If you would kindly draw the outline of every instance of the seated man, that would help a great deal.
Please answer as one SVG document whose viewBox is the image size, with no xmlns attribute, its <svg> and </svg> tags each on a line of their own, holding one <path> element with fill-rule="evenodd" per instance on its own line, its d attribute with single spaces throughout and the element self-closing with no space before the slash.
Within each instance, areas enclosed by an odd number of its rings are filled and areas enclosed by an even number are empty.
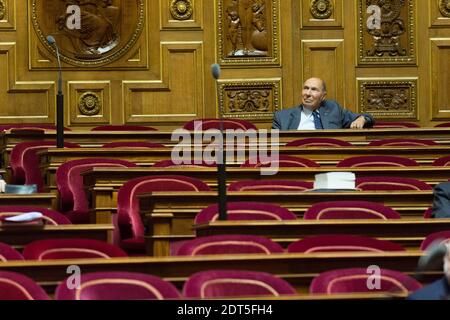
<svg viewBox="0 0 450 320">
<path fill-rule="evenodd" d="M 325 100 L 326 92 L 326 84 L 322 79 L 316 78 L 310 78 L 304 84 L 302 92 L 302 104 L 296 107 L 276 112 L 273 120 L 272 129 L 287 130 L 306 130 L 329 129 L 340 129 L 344 128 L 359 129 L 366 127 L 372 127 L 374 123 L 373 117 L 368 114 L 355 114 L 348 110 L 342 108 L 337 102 L 330 100 Z"/>
<path fill-rule="evenodd" d="M 434 191 L 434 197 L 432 211 L 432 217 L 437 218 L 450 218 L 450 182 L 445 182 L 439 184 L 435 186 Z"/>
</svg>

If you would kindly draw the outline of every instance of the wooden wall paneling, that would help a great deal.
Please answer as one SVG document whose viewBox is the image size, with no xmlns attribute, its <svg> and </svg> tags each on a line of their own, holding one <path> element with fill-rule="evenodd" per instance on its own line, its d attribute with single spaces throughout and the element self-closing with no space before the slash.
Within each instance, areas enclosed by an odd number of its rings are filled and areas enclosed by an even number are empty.
<svg viewBox="0 0 450 320">
<path fill-rule="evenodd" d="M 203 2 L 199 0 L 163 0 L 161 3 L 161 21 L 162 25 L 161 28 L 162 30 L 169 29 L 203 29 Z"/>
<path fill-rule="evenodd" d="M 324 28 L 322 27 L 331 28 L 329 27 L 343 28 L 343 6 L 344 0 L 302 0 L 302 27 L 307 27 Z"/>
<path fill-rule="evenodd" d="M 431 61 L 430 65 L 431 77 L 432 80 L 430 84 L 431 88 L 430 102 L 432 118 L 434 120 L 450 120 L 450 89 L 449 91 L 450 83 L 450 38 L 430 38 L 431 46 Z"/>
<path fill-rule="evenodd" d="M 428 1 L 430 16 L 429 14 L 430 22 L 430 27 L 450 27 L 450 0 L 438 0 L 434 1 Z"/>
<path fill-rule="evenodd" d="M 15 18 L 16 14 L 16 10 L 15 1 L 13 0 L 0 0 L 0 31 L 15 31 L 16 29 L 16 20 Z"/>
</svg>

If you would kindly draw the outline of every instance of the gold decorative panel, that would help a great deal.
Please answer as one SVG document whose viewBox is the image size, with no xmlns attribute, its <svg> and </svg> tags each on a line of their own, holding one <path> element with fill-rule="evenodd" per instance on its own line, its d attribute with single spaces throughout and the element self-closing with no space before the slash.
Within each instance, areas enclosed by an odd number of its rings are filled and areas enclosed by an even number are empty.
<svg viewBox="0 0 450 320">
<path fill-rule="evenodd" d="M 359 53 L 358 57 L 360 65 L 365 64 L 416 64 L 415 41 L 415 0 L 358 0 L 359 30 Z M 366 13 L 369 9 L 370 13 Z"/>
<path fill-rule="evenodd" d="M 440 13 L 441 13 L 443 17 L 450 18 L 450 0 L 439 0 L 439 7 Z"/>
<path fill-rule="evenodd" d="M 273 112 L 280 110 L 280 79 L 268 79 L 263 81 L 259 80 L 235 81 L 221 81 L 219 84 L 219 112 L 226 118 L 259 119 L 273 119 Z"/>
<path fill-rule="evenodd" d="M 15 1 L 13 0 L 0 0 L 0 31 L 3 30 L 14 30 L 16 29 L 15 24 Z"/>
<path fill-rule="evenodd" d="M 302 6 L 302 27 L 343 27 L 343 21 L 342 17 L 343 9 L 343 0 L 302 0 L 301 4 Z"/>
<path fill-rule="evenodd" d="M 430 10 L 430 25 L 433 27 L 449 27 L 450 25 L 450 0 L 436 0 L 434 1 L 430 1 L 428 2 Z"/>
<path fill-rule="evenodd" d="M 165 1 L 160 1 L 161 5 L 161 13 L 162 29 L 185 29 L 200 30 L 203 25 L 203 2 L 198 0 L 163 0 Z"/>
<path fill-rule="evenodd" d="M 417 120 L 417 78 L 401 79 L 358 79 L 359 88 L 360 110 L 363 113 L 370 113 L 377 119 L 406 119 Z"/>
<path fill-rule="evenodd" d="M 170 6 L 170 12 L 174 20 L 187 20 L 191 18 L 193 13 L 193 8 L 192 1 L 188 0 L 172 0 Z"/>
<path fill-rule="evenodd" d="M 277 0 L 218 0 L 218 59 L 221 64 L 235 65 L 238 64 L 253 65 L 258 64 L 279 64 L 279 10 L 278 8 L 279 4 Z"/>
<path fill-rule="evenodd" d="M 0 0 L 0 20 L 3 20 L 6 15 L 6 4 L 5 0 Z"/>
<path fill-rule="evenodd" d="M 110 64 L 119 60 L 120 64 L 115 64 L 114 67 L 131 67 L 136 66 L 120 59 L 128 53 L 138 43 L 142 46 L 144 38 L 141 34 L 145 26 L 145 0 L 115 0 L 93 1 L 76 1 L 76 6 L 72 0 L 62 0 L 58 1 L 50 0 L 32 0 L 30 10 L 31 22 L 35 30 L 31 34 L 32 39 L 31 43 L 42 48 L 41 51 L 49 51 L 56 55 L 55 48 L 47 43 L 46 37 L 50 35 L 54 37 L 59 47 L 62 61 L 72 66 L 79 67 L 90 67 Z M 34 68 L 40 65 L 34 63 Z"/>
<path fill-rule="evenodd" d="M 431 92 L 430 97 L 430 104 L 432 108 L 432 120 L 450 120 L 450 92 L 449 88 L 450 80 L 450 38 L 432 38 L 431 41 L 431 79 L 430 88 Z"/>
</svg>

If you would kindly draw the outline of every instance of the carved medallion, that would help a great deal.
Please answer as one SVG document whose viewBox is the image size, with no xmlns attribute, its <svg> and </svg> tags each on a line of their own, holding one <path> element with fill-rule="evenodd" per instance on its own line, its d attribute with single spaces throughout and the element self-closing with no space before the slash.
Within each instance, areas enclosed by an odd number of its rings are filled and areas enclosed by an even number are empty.
<svg viewBox="0 0 450 320">
<path fill-rule="evenodd" d="M 96 115 L 100 112 L 102 103 L 99 97 L 96 93 L 92 92 L 84 92 L 79 98 L 78 107 L 80 111 L 80 113 L 87 116 L 91 116 Z"/>
<path fill-rule="evenodd" d="M 441 13 L 444 17 L 450 18 L 450 0 L 440 0 L 439 3 L 439 9 Z"/>
<path fill-rule="evenodd" d="M 331 15 L 333 11 L 333 6 L 330 0 L 312 0 L 311 3 L 311 9 L 310 9 L 312 16 L 316 19 L 328 19 Z"/>
<path fill-rule="evenodd" d="M 31 17 L 36 34 L 43 45 L 55 54 L 55 49 L 46 42 L 47 35 L 52 35 L 58 44 L 62 60 L 68 63 L 79 66 L 89 66 L 110 63 L 116 60 L 129 51 L 137 40 L 144 26 L 144 0 L 62 0 L 58 1 L 48 0 L 32 0 Z"/>
<path fill-rule="evenodd" d="M 187 20 L 191 18 L 193 13 L 193 7 L 191 3 L 191 0 L 173 0 L 171 1 L 170 10 L 171 14 L 174 19 L 179 20 Z"/>
<path fill-rule="evenodd" d="M 3 20 L 6 14 L 6 6 L 4 0 L 0 0 L 0 20 Z"/>
</svg>

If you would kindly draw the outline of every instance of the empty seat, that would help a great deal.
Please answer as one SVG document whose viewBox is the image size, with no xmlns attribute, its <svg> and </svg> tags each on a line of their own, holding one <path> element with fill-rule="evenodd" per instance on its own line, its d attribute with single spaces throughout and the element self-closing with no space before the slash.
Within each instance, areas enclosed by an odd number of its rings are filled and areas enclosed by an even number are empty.
<svg viewBox="0 0 450 320">
<path fill-rule="evenodd" d="M 0 271 L 0 300 L 49 300 L 48 296 L 42 287 L 39 286 L 35 281 L 28 277 L 18 273 L 14 272 L 4 271 Z"/>
<path fill-rule="evenodd" d="M 369 146 L 382 146 L 387 147 L 404 146 L 419 147 L 434 146 L 438 145 L 435 141 L 431 140 L 419 139 L 415 139 L 409 138 L 407 139 L 386 139 L 373 141 L 369 143 Z"/>
<path fill-rule="evenodd" d="M 305 158 L 283 155 L 279 155 L 278 159 L 273 159 L 269 158 L 263 160 L 255 158 L 251 158 L 247 160 L 243 163 L 241 165 L 242 168 L 250 168 L 273 167 L 321 167 L 316 162 Z"/>
<path fill-rule="evenodd" d="M 387 177 L 363 177 L 361 178 L 356 178 L 356 188 L 363 190 L 432 190 L 433 188 L 429 185 L 422 181 L 415 179 L 411 178 Z"/>
<path fill-rule="evenodd" d="M 433 233 L 427 236 L 422 242 L 420 246 L 420 249 L 424 251 L 428 249 L 432 244 L 435 244 L 435 242 L 444 242 L 446 243 L 450 241 L 450 230 L 448 231 L 444 231 Z"/>
<path fill-rule="evenodd" d="M 103 125 L 92 128 L 91 131 L 157 131 L 157 129 L 150 127 L 146 126 L 132 125 Z"/>
<path fill-rule="evenodd" d="M 299 139 L 291 141 L 286 144 L 286 146 L 292 146 L 313 147 L 320 147 L 324 146 L 333 147 L 345 146 L 352 147 L 353 145 L 349 142 L 333 138 L 306 138 L 304 139 Z"/>
<path fill-rule="evenodd" d="M 334 219 L 380 219 L 384 220 L 391 219 L 400 219 L 401 217 L 399 213 L 390 208 L 378 203 L 365 201 L 332 201 L 328 202 L 321 202 L 313 205 L 304 213 L 304 219 L 311 220 Z"/>
<path fill-rule="evenodd" d="M 381 293 L 385 292 L 394 293 L 402 293 L 406 295 L 410 292 L 413 292 L 423 287 L 418 281 L 411 277 L 403 274 L 397 271 L 386 269 L 379 269 L 380 273 L 379 276 L 370 271 L 366 268 L 350 268 L 348 269 L 341 269 L 323 272 L 312 281 L 309 290 L 311 294 L 334 294 L 357 293 Z"/>
<path fill-rule="evenodd" d="M 393 122 L 383 121 L 378 121 L 374 124 L 373 128 L 419 128 L 420 126 L 419 124 L 410 122 L 397 122 L 391 121 Z"/>
<path fill-rule="evenodd" d="M 450 166 L 450 156 L 447 156 L 437 159 L 433 162 L 432 166 L 440 166 L 445 167 Z"/>
<path fill-rule="evenodd" d="M 56 290 L 55 296 L 56 300 L 149 300 L 180 299 L 180 294 L 173 284 L 155 276 L 140 273 L 124 272 L 96 272 L 82 274 L 80 278 L 80 286 L 74 289 L 70 289 L 67 284 L 67 280 L 60 283 Z"/>
<path fill-rule="evenodd" d="M 304 238 L 290 244 L 287 249 L 289 253 L 305 253 L 328 252 L 352 251 L 375 252 L 398 251 L 405 251 L 405 249 L 399 244 L 388 241 L 367 237 L 351 235 L 319 235 Z"/>
<path fill-rule="evenodd" d="M 250 129 L 257 130 L 256 126 L 254 126 L 251 122 L 243 120 L 237 119 L 223 119 L 223 120 L 211 118 L 206 118 L 204 119 L 198 119 L 192 120 L 184 124 L 183 129 L 194 131 L 199 131 L 213 129 L 220 129 L 220 124 L 222 120 L 223 124 L 223 129 L 240 129 L 245 131 Z"/>
<path fill-rule="evenodd" d="M 14 260 L 22 260 L 24 259 L 21 253 L 16 250 L 12 247 L 7 244 L 3 243 L 0 242 L 0 262 L 4 262 Z"/>
<path fill-rule="evenodd" d="M 210 270 L 196 273 L 190 276 L 186 282 L 183 289 L 183 294 L 185 298 L 193 299 L 198 298 L 202 299 L 213 298 L 237 297 L 268 296 L 272 296 L 277 297 L 285 295 L 295 295 L 296 291 L 288 282 L 273 275 L 264 272 L 229 270 Z"/>
<path fill-rule="evenodd" d="M 45 240 L 38 240 L 26 245 L 23 251 L 23 255 L 26 260 L 38 260 L 61 259 L 77 259 L 100 258 L 126 257 L 127 255 L 123 250 L 118 247 L 103 241 L 88 239 L 49 239 Z"/>
<path fill-rule="evenodd" d="M 343 160 L 338 163 L 335 167 L 397 167 L 420 166 L 415 160 L 407 158 L 394 156 L 357 156 L 355 157 L 351 157 Z"/>
<path fill-rule="evenodd" d="M 274 204 L 259 202 L 229 202 L 227 205 L 228 220 L 276 220 L 280 221 L 285 220 L 296 220 L 296 215 L 287 209 Z M 195 216 L 194 224 L 199 224 L 211 222 L 218 220 L 219 216 L 219 209 L 217 204 L 215 204 L 203 209 Z"/>
<path fill-rule="evenodd" d="M 228 191 L 304 191 L 309 190 L 313 188 L 313 183 L 305 181 L 285 180 L 250 180 L 248 181 L 239 181 L 231 183 L 228 188 Z"/>
<path fill-rule="evenodd" d="M 192 240 L 184 241 L 177 249 L 174 255 L 186 255 L 190 256 L 222 254 L 262 254 L 283 253 L 284 251 L 280 245 L 265 237 L 246 235 L 219 235 L 213 236 L 200 237 Z"/>
<path fill-rule="evenodd" d="M 51 225 L 60 225 L 71 224 L 71 222 L 66 216 L 61 213 L 54 210 L 49 209 L 36 206 L 19 206 L 14 205 L 10 206 L 0 206 L 0 218 L 5 217 L 16 215 L 29 212 L 39 212 L 43 215 L 42 219 L 44 224 Z"/>
<path fill-rule="evenodd" d="M 116 141 L 118 142 L 113 142 L 107 143 L 102 146 L 104 148 L 165 148 L 164 144 L 139 141 Z"/>
</svg>

